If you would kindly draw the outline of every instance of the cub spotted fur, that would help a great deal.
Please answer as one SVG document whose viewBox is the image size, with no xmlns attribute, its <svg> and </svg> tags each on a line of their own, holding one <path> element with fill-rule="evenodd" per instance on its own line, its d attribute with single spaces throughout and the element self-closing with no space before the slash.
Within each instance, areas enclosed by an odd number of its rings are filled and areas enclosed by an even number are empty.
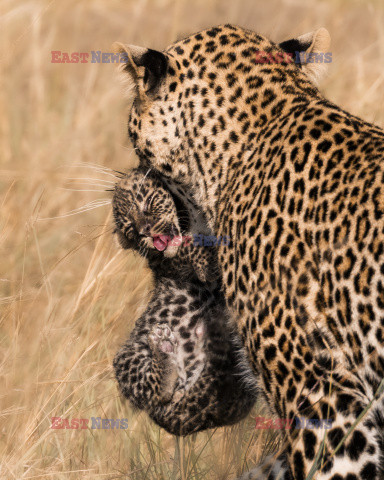
<svg viewBox="0 0 384 480">
<path fill-rule="evenodd" d="M 154 287 L 151 298 L 145 311 L 136 322 L 132 333 L 115 357 L 114 362 L 115 373 L 121 390 L 134 406 L 146 410 L 154 421 L 171 433 L 178 435 L 186 435 L 204 429 L 234 423 L 244 417 L 250 410 L 255 400 L 254 392 L 247 387 L 242 378 L 245 362 L 239 351 L 240 344 L 230 325 L 219 281 L 206 283 L 205 279 L 210 277 L 210 271 L 215 272 L 214 249 L 180 245 L 178 249 L 173 248 L 171 236 L 197 233 L 195 222 L 185 218 L 187 211 L 180 206 L 179 214 L 184 216 L 179 218 L 174 198 L 164 187 L 158 178 L 140 170 L 132 170 L 115 188 L 113 207 L 117 234 L 121 245 L 125 248 L 132 248 L 148 259 L 148 264 L 154 275 Z M 183 231 L 181 222 L 191 230 Z"/>
</svg>

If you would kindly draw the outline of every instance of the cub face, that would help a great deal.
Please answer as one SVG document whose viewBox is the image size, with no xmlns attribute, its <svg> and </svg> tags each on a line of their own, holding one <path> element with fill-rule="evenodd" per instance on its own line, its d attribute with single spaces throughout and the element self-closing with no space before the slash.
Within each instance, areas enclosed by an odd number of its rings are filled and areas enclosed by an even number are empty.
<svg viewBox="0 0 384 480">
<path fill-rule="evenodd" d="M 122 248 L 137 250 L 142 256 L 155 255 L 163 255 L 167 257 L 174 257 L 178 250 L 177 242 L 172 242 L 173 238 L 182 234 L 177 209 L 173 197 L 164 187 L 160 180 L 136 168 L 127 174 L 115 187 L 112 204 L 116 228 L 115 232 Z"/>
</svg>

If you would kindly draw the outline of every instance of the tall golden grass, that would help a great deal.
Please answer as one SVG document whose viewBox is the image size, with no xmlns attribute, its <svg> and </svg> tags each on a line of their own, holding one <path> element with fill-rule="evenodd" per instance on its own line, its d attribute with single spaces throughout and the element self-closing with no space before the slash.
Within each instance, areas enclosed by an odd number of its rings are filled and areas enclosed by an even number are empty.
<svg viewBox="0 0 384 480">
<path fill-rule="evenodd" d="M 274 431 L 255 431 L 252 417 L 234 427 L 205 432 L 180 441 L 157 428 L 144 414 L 134 411 L 119 397 L 111 368 L 114 353 L 127 336 L 148 297 L 151 276 L 138 256 L 120 251 L 113 242 L 110 206 L 101 201 L 111 197 L 104 189 L 113 179 L 108 169 L 126 170 L 135 165 L 135 156 L 126 139 L 125 125 L 127 113 L 113 64 L 51 64 L 51 50 L 71 52 L 110 51 L 115 40 L 159 48 L 182 36 L 213 24 L 229 22 L 252 28 L 278 41 L 325 25 L 330 30 L 333 40 L 333 63 L 322 87 L 328 97 L 354 113 L 383 126 L 384 122 L 384 8 L 382 1 L 326 0 L 272 0 L 268 2 L 217 0 L 88 0 L 78 1 L 0 0 L 0 363 L 0 455 L 0 479 L 197 479 L 230 478 L 252 466 L 277 443 Z M 50 428 L 53 416 L 68 418 L 128 418 L 129 430 L 54 430 Z M 95 206 L 101 204 L 92 211 L 83 205 Z"/>
</svg>

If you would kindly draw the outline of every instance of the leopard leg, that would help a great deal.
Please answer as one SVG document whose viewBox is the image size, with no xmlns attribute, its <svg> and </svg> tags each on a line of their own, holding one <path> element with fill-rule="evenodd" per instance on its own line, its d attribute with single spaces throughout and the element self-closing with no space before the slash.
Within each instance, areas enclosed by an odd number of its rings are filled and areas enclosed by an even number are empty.
<svg viewBox="0 0 384 480">
<path fill-rule="evenodd" d="M 292 428 L 286 431 L 286 443 L 283 452 L 287 460 L 287 473 L 276 463 L 262 465 L 243 478 L 248 480 L 275 479 L 278 472 L 283 479 L 306 480 L 312 473 L 315 480 L 341 480 L 340 472 L 354 472 L 347 478 L 353 480 L 381 480 L 383 476 L 380 466 L 382 459 L 383 431 L 377 413 L 383 402 L 382 394 L 376 399 L 377 391 L 369 395 L 360 377 L 353 369 L 349 371 L 333 357 L 333 352 L 315 346 L 311 342 L 313 335 L 310 325 L 305 323 L 302 315 L 299 319 L 295 308 L 287 308 L 283 309 L 277 298 L 273 297 L 273 302 L 263 301 L 258 306 L 259 317 L 257 321 L 262 321 L 264 332 L 269 332 L 269 326 L 273 322 L 280 348 L 280 352 L 272 342 L 258 359 L 261 383 L 271 408 L 279 418 L 296 420 Z M 278 331 L 278 324 L 288 327 L 283 333 Z M 264 342 L 268 342 L 268 334 L 264 337 Z M 321 332 L 317 332 L 318 338 Z"/>
<path fill-rule="evenodd" d="M 153 355 L 152 364 L 153 374 L 159 386 L 159 393 L 157 397 L 157 400 L 162 403 L 166 403 L 170 401 L 174 393 L 178 377 L 176 358 L 178 342 L 174 334 L 168 325 L 164 323 L 158 323 L 153 328 L 148 337 L 151 350 Z"/>
<path fill-rule="evenodd" d="M 200 281 L 204 283 L 217 281 L 219 276 L 219 272 L 217 264 L 217 260 L 216 256 L 215 247 L 204 247 L 192 245 L 188 245 L 188 246 L 184 248 L 184 254 L 187 260 L 187 262 L 191 264 L 194 271 Z"/>
<path fill-rule="evenodd" d="M 384 478 L 383 461 L 383 450 L 384 440 L 382 408 L 384 404 L 384 398 L 375 399 L 371 402 L 364 401 L 353 393 L 355 389 L 346 388 L 341 382 L 321 381 L 313 391 L 305 394 L 292 405 L 286 404 L 290 408 L 295 407 L 299 414 L 289 434 L 285 450 L 286 464 L 282 457 L 276 460 L 272 457 L 251 471 L 241 476 L 239 480 L 304 480 L 309 477 L 318 480 L 339 480 L 345 477 L 340 477 L 340 472 L 355 472 L 346 478 L 353 480 L 380 480 Z M 303 384 L 303 393 L 307 390 Z"/>
<path fill-rule="evenodd" d="M 113 362 L 115 373 L 120 389 L 124 396 L 130 400 L 134 406 L 140 409 L 150 410 L 156 407 L 158 402 L 169 401 L 177 379 L 177 371 L 174 358 L 175 340 L 168 327 L 159 324 L 154 326 L 150 332 L 147 327 L 143 328 L 136 327 L 128 340 L 118 352 L 115 357 Z M 144 315 L 140 320 L 140 324 L 146 324 Z"/>
</svg>

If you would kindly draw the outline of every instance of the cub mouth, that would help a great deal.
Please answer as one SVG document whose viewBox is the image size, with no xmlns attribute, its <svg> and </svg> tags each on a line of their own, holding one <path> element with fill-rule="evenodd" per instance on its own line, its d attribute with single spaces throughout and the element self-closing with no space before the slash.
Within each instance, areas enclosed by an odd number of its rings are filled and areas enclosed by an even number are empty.
<svg viewBox="0 0 384 480">
<path fill-rule="evenodd" d="M 171 237 L 167 235 L 160 235 L 158 236 L 154 236 L 153 239 L 153 245 L 156 250 L 160 252 L 162 252 L 166 250 L 168 246 L 168 244 L 171 240 Z"/>
</svg>

